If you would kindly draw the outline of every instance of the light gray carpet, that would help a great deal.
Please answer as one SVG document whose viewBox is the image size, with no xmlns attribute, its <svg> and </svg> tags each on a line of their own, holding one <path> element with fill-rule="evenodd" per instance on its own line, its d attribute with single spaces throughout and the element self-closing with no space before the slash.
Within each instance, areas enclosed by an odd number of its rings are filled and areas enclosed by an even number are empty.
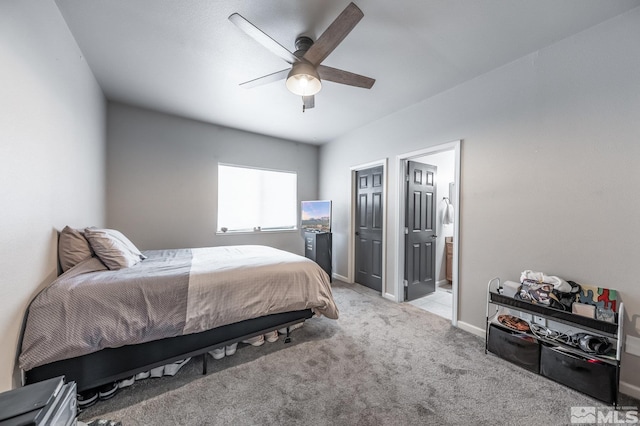
<svg viewBox="0 0 640 426">
<path fill-rule="evenodd" d="M 334 282 L 334 295 L 340 310 L 340 319 L 313 318 L 292 333 L 293 342 L 285 345 L 282 340 L 259 347 L 240 345 L 236 354 L 218 361 L 209 358 L 209 374 L 201 375 L 201 359 L 193 359 L 174 376 L 141 381 L 120 391 L 113 399 L 101 402 L 82 413 L 79 420 L 87 421 L 98 418 L 120 420 L 124 426 L 141 425 L 447 425 L 547 425 L 570 424 L 572 406 L 605 406 L 600 402 L 485 353 L 483 340 L 453 327 L 444 319 L 407 304 L 396 304 L 361 286 Z M 636 405 L 638 401 L 623 398 L 622 405 Z"/>
</svg>

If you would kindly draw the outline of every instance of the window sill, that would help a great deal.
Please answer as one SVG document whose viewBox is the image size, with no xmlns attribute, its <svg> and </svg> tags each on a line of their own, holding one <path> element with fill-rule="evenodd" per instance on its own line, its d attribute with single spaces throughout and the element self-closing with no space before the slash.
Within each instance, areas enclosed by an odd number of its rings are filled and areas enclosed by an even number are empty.
<svg viewBox="0 0 640 426">
<path fill-rule="evenodd" d="M 224 232 L 220 231 L 216 231 L 215 235 L 218 236 L 241 235 L 258 235 L 263 234 L 286 233 L 297 233 L 300 231 L 297 227 L 293 229 L 274 229 L 270 230 L 248 231 L 230 231 Z"/>
</svg>

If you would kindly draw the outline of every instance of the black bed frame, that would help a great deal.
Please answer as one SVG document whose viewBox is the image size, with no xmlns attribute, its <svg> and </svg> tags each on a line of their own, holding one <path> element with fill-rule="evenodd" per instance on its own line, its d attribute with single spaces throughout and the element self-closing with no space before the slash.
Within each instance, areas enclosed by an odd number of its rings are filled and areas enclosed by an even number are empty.
<svg viewBox="0 0 640 426">
<path fill-rule="evenodd" d="M 79 392 L 128 378 L 138 373 L 183 359 L 203 355 L 203 374 L 207 373 L 207 352 L 217 348 L 235 343 L 264 333 L 283 328 L 287 329 L 286 343 L 290 341 L 289 327 L 312 317 L 312 310 L 302 310 L 275 314 L 247 320 L 198 333 L 180 336 L 116 348 L 108 348 L 82 356 L 58 361 L 43 365 L 24 372 L 24 383 L 29 384 L 64 375 L 67 381 L 75 381 Z"/>
</svg>

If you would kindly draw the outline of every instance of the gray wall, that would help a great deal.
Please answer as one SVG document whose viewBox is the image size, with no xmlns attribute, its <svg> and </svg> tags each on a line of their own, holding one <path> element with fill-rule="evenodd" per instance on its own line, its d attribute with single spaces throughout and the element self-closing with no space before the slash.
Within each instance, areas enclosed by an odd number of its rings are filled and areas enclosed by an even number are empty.
<svg viewBox="0 0 640 426">
<path fill-rule="evenodd" d="M 338 274 L 347 275 L 350 190 L 349 167 L 389 157 L 387 237 L 387 292 L 395 293 L 397 268 L 394 263 L 397 235 L 395 224 L 397 173 L 396 155 L 455 140 L 462 139 L 459 320 L 471 328 L 484 329 L 486 283 L 494 276 L 515 280 L 523 269 L 539 270 L 583 283 L 618 289 L 627 309 L 625 324 L 630 334 L 638 335 L 637 316 L 640 312 L 640 295 L 635 267 L 640 256 L 640 219 L 640 198 L 635 195 L 640 187 L 640 51 L 640 7 L 627 13 L 479 77 L 414 106 L 365 127 L 320 148 L 320 198 L 334 199 L 334 265 Z M 625 353 L 622 372 L 623 390 L 629 391 L 629 383 L 640 391 L 640 359 Z"/>
<path fill-rule="evenodd" d="M 236 235 L 216 235 L 217 195 L 217 162 L 298 172 L 298 199 L 316 199 L 318 190 L 318 147 L 236 130 L 115 103 L 108 103 L 107 196 L 107 222 L 109 226 L 120 230 L 142 249 L 151 249 L 248 244 L 264 244 L 299 254 L 303 253 L 303 240 L 299 232 L 266 232 Z"/>
<path fill-rule="evenodd" d="M 22 0 L 0 2 L 0 199 L 0 304 L 0 392 L 19 385 L 15 363 L 18 339 L 24 313 L 31 298 L 57 275 L 57 232 L 66 225 L 81 227 L 90 224 L 102 225 L 104 218 L 104 178 L 106 114 L 106 102 L 80 51 L 53 1 Z"/>
</svg>

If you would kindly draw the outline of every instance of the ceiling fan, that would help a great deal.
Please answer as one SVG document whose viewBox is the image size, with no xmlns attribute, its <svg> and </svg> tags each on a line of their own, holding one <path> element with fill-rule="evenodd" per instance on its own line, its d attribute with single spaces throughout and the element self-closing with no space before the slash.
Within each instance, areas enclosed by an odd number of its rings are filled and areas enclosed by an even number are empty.
<svg viewBox="0 0 640 426">
<path fill-rule="evenodd" d="M 364 14 L 354 3 L 350 3 L 315 42 L 308 36 L 298 36 L 295 42 L 296 51 L 292 53 L 239 14 L 234 12 L 228 19 L 248 35 L 291 65 L 291 67 L 239 84 L 243 87 L 249 88 L 285 79 L 287 88 L 293 93 L 302 96 L 303 102 L 303 112 L 307 109 L 314 107 L 315 103 L 314 95 L 321 90 L 322 80 L 369 89 L 374 85 L 375 79 L 346 71 L 322 65 L 322 61 L 334 50 L 351 31 L 362 18 Z"/>
</svg>

